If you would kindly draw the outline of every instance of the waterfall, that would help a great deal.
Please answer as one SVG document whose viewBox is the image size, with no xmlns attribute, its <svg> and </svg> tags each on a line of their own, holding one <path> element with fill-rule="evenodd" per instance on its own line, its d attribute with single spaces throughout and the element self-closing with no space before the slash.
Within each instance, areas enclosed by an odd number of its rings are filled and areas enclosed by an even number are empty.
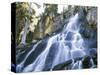
<svg viewBox="0 0 100 75">
<path fill-rule="evenodd" d="M 28 32 L 29 32 L 28 28 L 29 28 L 30 21 L 26 16 L 24 21 L 25 25 L 22 32 L 21 44 L 24 44 L 25 46 L 26 42 L 26 37 Z M 29 8 L 28 16 L 30 17 L 32 14 L 31 3 L 28 5 L 30 5 Z"/>
<path fill-rule="evenodd" d="M 25 19 L 25 27 L 23 28 L 22 35 L 21 44 L 25 44 L 24 45 L 26 44 L 26 39 L 28 28 L 28 22 L 26 17 Z"/>
<path fill-rule="evenodd" d="M 38 43 L 33 46 L 32 50 L 28 53 L 20 64 L 18 64 L 16 68 L 19 73 L 22 69 L 22 65 L 23 67 L 25 62 L 29 56 L 36 48 L 41 42 L 40 40 Z"/>
<path fill-rule="evenodd" d="M 80 33 L 79 32 L 80 28 L 79 17 L 78 13 L 70 19 L 68 24 L 65 24 L 65 25 L 62 31 L 59 33 L 53 36 L 48 38 L 47 44 L 45 48 L 38 56 L 35 60 L 35 61 L 28 65 L 29 66 L 24 67 L 23 66 L 24 65 L 17 64 L 21 66 L 19 67 L 23 67 L 23 70 L 21 71 L 23 72 L 39 71 L 43 71 L 46 68 L 52 70 L 54 66 L 55 66 L 59 64 L 69 60 L 73 60 L 72 68 L 76 68 L 75 67 L 77 64 L 77 68 L 82 68 L 81 65 L 82 67 L 82 63 L 81 61 L 77 61 L 75 64 L 74 61 L 75 58 L 84 57 L 86 54 L 84 50 L 85 49 L 84 45 L 84 41 Z M 32 51 L 35 50 L 35 45 L 32 50 L 27 54 L 25 58 L 21 64 L 23 64 Z M 54 48 L 53 52 L 52 53 L 52 48 Z M 38 43 L 36 46 L 38 47 Z M 47 62 L 48 61 L 50 62 Z"/>
<path fill-rule="evenodd" d="M 55 43 L 56 37 L 56 36 L 52 37 L 51 37 L 48 42 L 47 46 L 44 51 L 40 54 L 34 62 L 26 67 L 23 71 L 23 72 L 34 71 L 32 70 L 37 71 L 41 71 L 43 68 L 44 67 L 46 58 L 49 52 L 51 46 L 54 41 Z"/>
</svg>

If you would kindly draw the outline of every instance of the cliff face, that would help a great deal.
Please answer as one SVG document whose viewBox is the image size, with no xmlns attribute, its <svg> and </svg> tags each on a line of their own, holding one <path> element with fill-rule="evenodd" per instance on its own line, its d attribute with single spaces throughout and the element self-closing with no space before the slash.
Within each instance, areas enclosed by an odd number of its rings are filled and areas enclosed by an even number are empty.
<svg viewBox="0 0 100 75">
<path fill-rule="evenodd" d="M 86 9 L 85 7 L 86 13 L 86 23 L 83 24 L 81 28 L 81 31 L 80 31 L 82 34 L 84 38 L 93 39 L 97 39 L 97 8 L 88 8 Z"/>
<path fill-rule="evenodd" d="M 63 7 L 63 11 L 60 13 L 56 12 L 58 11 L 58 5 L 54 4 L 53 5 L 48 4 L 44 4 L 44 12 L 40 15 L 37 16 L 36 14 L 36 10 L 33 8 L 31 2 L 30 4 L 26 3 L 17 3 L 17 9 L 16 16 L 17 14 L 16 22 L 17 26 L 16 24 L 17 32 L 16 30 L 17 34 L 16 36 L 17 40 L 17 44 L 21 44 L 20 43 L 22 40 L 22 36 L 25 34 L 22 34 L 26 32 L 26 39 L 25 41 L 26 43 L 30 43 L 34 40 L 42 39 L 43 38 L 47 36 L 49 36 L 56 32 L 57 32 L 62 29 L 64 25 L 68 22 L 70 17 L 71 17 L 77 13 L 78 13 L 81 15 L 79 16 L 83 18 L 83 25 L 80 26 L 82 26 L 81 29 L 80 33 L 86 38 L 91 37 L 96 33 L 97 27 L 97 8 L 95 7 L 78 6 L 72 6 L 70 5 L 66 7 Z M 37 8 L 38 10 L 41 6 L 38 4 L 36 4 L 32 3 L 37 6 Z M 27 27 L 26 31 L 24 31 L 25 29 L 25 23 L 28 22 L 26 26 L 27 26 Z M 25 20 L 26 17 L 29 20 Z M 95 33 L 91 33 L 91 31 L 93 32 Z"/>
<path fill-rule="evenodd" d="M 82 28 L 80 32 L 82 33 L 83 37 L 91 37 L 95 34 L 93 33 L 91 33 L 91 31 L 96 33 L 97 27 L 97 15 L 96 11 L 97 13 L 97 8 L 93 7 L 85 7 L 75 6 L 71 7 L 71 5 L 67 10 L 63 10 L 65 11 L 60 14 L 57 14 L 59 15 L 54 17 L 52 16 L 48 17 L 50 16 L 45 16 L 42 18 L 41 19 L 43 20 L 39 21 L 41 25 L 42 26 L 44 27 L 40 28 L 38 26 L 36 30 L 38 31 L 38 33 L 35 33 L 34 31 L 34 37 L 36 34 L 37 38 L 36 36 L 37 39 L 41 34 L 41 37 L 43 37 L 47 35 L 48 33 L 50 35 L 54 32 L 62 28 L 64 25 L 65 24 L 68 22 L 69 18 L 77 13 L 80 13 L 80 15 L 83 19 L 84 20 L 83 23 L 82 27 L 80 28 Z M 40 30 L 41 28 L 43 32 L 39 32 L 39 28 Z M 46 18 L 45 21 L 43 18 Z M 41 23 L 42 22 L 44 23 Z"/>
</svg>

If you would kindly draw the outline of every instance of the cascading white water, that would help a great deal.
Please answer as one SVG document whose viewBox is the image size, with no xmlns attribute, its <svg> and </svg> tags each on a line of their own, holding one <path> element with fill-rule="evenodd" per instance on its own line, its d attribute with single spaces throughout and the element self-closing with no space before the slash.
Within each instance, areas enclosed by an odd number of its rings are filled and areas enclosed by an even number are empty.
<svg viewBox="0 0 100 75">
<path fill-rule="evenodd" d="M 49 52 L 50 48 L 53 42 L 54 43 L 56 40 L 57 36 L 53 36 L 55 37 L 51 37 L 48 42 L 47 46 L 44 51 L 40 54 L 34 62 L 26 67 L 23 71 L 23 72 L 36 71 L 41 71 L 44 67 L 46 58 Z"/>
<path fill-rule="evenodd" d="M 24 64 L 29 55 L 32 53 L 41 42 L 40 40 L 38 43 L 33 46 L 32 50 L 28 53 L 20 64 L 18 64 L 16 68 L 19 73 L 20 71 L 22 68 L 22 66 L 24 66 Z"/>
<path fill-rule="evenodd" d="M 79 32 L 79 25 L 81 24 L 78 24 L 78 19 L 79 17 L 77 13 L 76 15 L 69 20 L 69 22 L 64 29 L 61 36 L 60 34 L 58 37 L 62 38 L 59 43 L 60 44 L 57 55 L 56 56 L 52 66 L 53 67 L 58 64 L 61 63 L 70 59 L 72 59 L 85 56 L 84 48 L 83 43 L 84 45 L 84 41 L 81 36 Z M 70 32 L 70 35 L 72 33 L 71 37 L 69 39 L 71 38 L 71 40 L 65 40 L 66 36 L 67 38 Z M 71 48 L 71 50 L 68 45 L 64 44 L 66 43 L 70 43 L 72 45 Z"/>
<path fill-rule="evenodd" d="M 83 57 L 85 55 L 84 48 L 83 43 L 84 45 L 84 40 L 82 38 L 80 32 L 79 34 L 80 24 L 78 22 L 79 17 L 78 13 L 70 19 L 68 24 L 66 24 L 62 32 L 49 38 L 48 41 L 46 48 L 42 51 L 44 52 L 40 52 L 42 53 L 38 55 L 38 56 L 33 63 L 30 64 L 23 69 L 23 72 L 38 71 L 42 71 L 45 67 L 45 63 L 47 59 L 46 59 L 51 50 L 51 48 L 50 50 L 51 46 L 55 43 L 58 43 L 59 45 L 57 48 L 55 56 L 52 57 L 53 61 L 50 69 L 52 70 L 53 67 L 58 64 L 65 62 L 65 61 L 79 57 Z M 31 53 L 30 51 L 24 60 L 23 63 L 24 63 L 27 58 L 27 56 Z M 81 66 L 81 62 L 77 62 L 79 63 L 75 63 L 80 66 Z"/>
<path fill-rule="evenodd" d="M 26 42 L 26 39 L 27 33 L 30 31 L 28 30 L 30 21 L 26 16 L 24 21 L 25 25 L 22 32 L 21 33 L 22 36 L 21 40 L 21 44 L 24 44 L 25 46 Z M 31 4 L 30 2 L 29 6 L 30 4 L 29 9 L 29 16 L 33 14 L 30 13 L 32 13 Z"/>
<path fill-rule="evenodd" d="M 21 34 L 22 34 L 21 44 L 24 44 L 25 46 L 26 42 L 26 38 L 28 30 L 28 22 L 26 17 L 25 22 L 25 28 L 24 26 L 23 30 Z"/>
</svg>

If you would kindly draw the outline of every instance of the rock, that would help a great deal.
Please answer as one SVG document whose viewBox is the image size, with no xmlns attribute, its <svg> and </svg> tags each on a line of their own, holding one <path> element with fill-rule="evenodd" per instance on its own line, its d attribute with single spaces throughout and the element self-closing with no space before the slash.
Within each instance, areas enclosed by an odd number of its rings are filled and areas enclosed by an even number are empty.
<svg viewBox="0 0 100 75">
<path fill-rule="evenodd" d="M 95 39 L 84 39 L 85 47 L 90 49 L 91 48 L 97 48 L 97 40 Z"/>
<path fill-rule="evenodd" d="M 85 16 L 87 17 L 83 18 L 86 20 L 82 21 L 83 22 L 80 29 L 80 32 L 83 38 L 94 39 L 98 38 L 97 37 L 97 8 L 88 8 L 90 7 L 86 8 L 85 9 L 87 13 Z"/>
<path fill-rule="evenodd" d="M 29 51 L 33 48 L 34 44 L 30 44 L 29 48 L 28 46 L 21 49 L 18 49 L 16 52 L 16 59 L 18 65 L 22 60 L 23 62 L 23 58 L 25 58 L 25 57 Z"/>
<path fill-rule="evenodd" d="M 45 39 L 36 43 L 38 43 L 38 44 L 35 49 L 36 50 L 33 50 L 27 58 L 24 64 L 24 68 L 25 67 L 35 61 L 35 60 L 39 55 L 45 48 L 47 43 L 47 39 Z M 39 44 L 39 42 L 40 42 L 40 43 Z"/>
<path fill-rule="evenodd" d="M 89 56 L 85 56 L 82 60 L 82 67 L 85 68 L 90 68 L 92 65 L 90 61 L 91 58 Z"/>
<path fill-rule="evenodd" d="M 35 43 L 39 40 L 33 40 L 32 43 Z"/>
<path fill-rule="evenodd" d="M 95 8 L 91 8 L 88 10 L 87 19 L 87 20 L 89 24 L 94 24 L 92 23 L 97 24 L 97 8 L 93 7 Z"/>
<path fill-rule="evenodd" d="M 72 46 L 71 42 L 65 42 L 66 47 L 67 45 L 71 50 Z"/>
<path fill-rule="evenodd" d="M 93 61 L 97 68 L 98 63 L 97 62 L 97 57 L 93 57 L 93 59 L 92 57 Z"/>
<path fill-rule="evenodd" d="M 80 58 L 84 57 L 86 55 L 84 51 L 80 50 L 71 50 L 71 55 L 73 59 Z"/>
<path fill-rule="evenodd" d="M 65 41 L 66 40 L 72 40 L 73 38 L 74 33 L 72 32 L 68 32 L 66 35 Z"/>
<path fill-rule="evenodd" d="M 55 43 L 51 45 L 53 46 L 50 47 L 50 51 L 47 56 L 45 63 L 45 65 L 43 71 L 47 71 L 47 70 L 51 69 L 53 62 L 53 61 L 55 58 L 56 54 L 58 51 L 57 52 L 59 45 L 58 43 Z"/>
<path fill-rule="evenodd" d="M 72 60 L 69 60 L 65 62 L 57 65 L 55 66 L 54 67 L 52 70 L 64 70 L 64 69 L 69 67 L 69 66 L 72 62 Z"/>
<path fill-rule="evenodd" d="M 55 66 L 54 67 L 52 70 L 65 70 L 68 69 L 66 70 L 71 69 L 72 65 L 72 61 L 73 63 L 72 59 L 69 60 Z M 73 59 L 75 63 L 76 62 L 82 60 L 82 57 L 78 57 L 78 58 Z"/>
<path fill-rule="evenodd" d="M 90 55 L 92 58 L 95 65 L 97 65 L 97 49 L 96 48 L 92 48 L 91 50 L 90 48 Z"/>
<path fill-rule="evenodd" d="M 89 54 L 93 59 L 93 57 L 97 57 L 97 49 L 96 48 L 93 48 L 89 49 Z"/>
<path fill-rule="evenodd" d="M 16 48 L 21 49 L 19 48 L 24 48 L 26 46 L 23 44 L 19 44 Z"/>
<path fill-rule="evenodd" d="M 87 13 L 85 9 L 86 8 L 80 7 L 79 10 L 79 21 L 84 22 L 86 18 Z"/>
</svg>

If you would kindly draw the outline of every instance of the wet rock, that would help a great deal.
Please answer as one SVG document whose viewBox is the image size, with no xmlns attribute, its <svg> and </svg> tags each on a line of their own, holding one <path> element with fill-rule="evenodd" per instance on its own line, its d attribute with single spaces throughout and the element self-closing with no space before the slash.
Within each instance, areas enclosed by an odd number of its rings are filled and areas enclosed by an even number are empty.
<svg viewBox="0 0 100 75">
<path fill-rule="evenodd" d="M 47 70 L 51 69 L 53 62 L 54 59 L 56 55 L 59 45 L 58 43 L 56 43 L 52 44 L 52 46 L 50 48 L 50 53 L 49 51 L 48 55 L 46 59 L 45 66 L 43 70 L 43 71 L 47 71 Z"/>
<path fill-rule="evenodd" d="M 85 10 L 86 10 L 87 14 L 85 15 L 86 17 L 84 18 L 84 21 L 82 21 L 83 23 L 81 24 L 81 27 L 80 27 L 80 32 L 83 38 L 92 39 L 96 40 L 97 39 L 97 8 L 94 7 L 94 8 L 89 8 L 89 7 L 85 8 Z M 82 19 L 83 19 L 83 18 Z"/>
<path fill-rule="evenodd" d="M 71 42 L 65 42 L 66 47 L 67 45 L 71 50 L 72 46 Z"/>
<path fill-rule="evenodd" d="M 65 62 L 57 65 L 55 66 L 54 67 L 52 70 L 63 70 L 68 69 L 70 65 L 72 62 L 72 60 L 69 60 Z"/>
<path fill-rule="evenodd" d="M 17 50 L 16 53 L 16 59 L 17 63 L 15 64 L 18 64 L 24 60 L 22 59 L 26 57 L 24 56 L 26 56 L 28 52 L 31 52 L 29 51 L 33 48 L 34 44 L 32 44 L 28 47 L 23 48 L 25 49 L 22 48 L 21 50 Z M 23 50 L 22 51 L 22 49 L 23 49 Z M 19 52 L 18 53 L 18 51 L 19 51 Z"/>
<path fill-rule="evenodd" d="M 45 39 L 41 41 L 35 49 L 36 50 L 33 50 L 26 60 L 24 64 L 24 68 L 25 67 L 35 61 L 35 60 L 39 55 L 45 48 L 47 43 L 47 39 Z"/>
<path fill-rule="evenodd" d="M 94 57 L 92 58 L 95 65 L 97 68 L 98 63 L 97 62 L 97 57 Z"/>
<path fill-rule="evenodd" d="M 91 48 L 97 48 L 97 40 L 95 39 L 84 39 L 85 47 L 90 49 Z"/>
<path fill-rule="evenodd" d="M 97 65 L 97 49 L 96 48 L 92 48 L 91 50 L 90 48 L 90 55 L 92 58 L 95 65 Z"/>
<path fill-rule="evenodd" d="M 71 55 L 73 59 L 80 58 L 84 57 L 85 56 L 85 52 L 81 50 L 72 50 L 71 53 Z"/>
<path fill-rule="evenodd" d="M 97 57 L 97 49 L 95 48 L 91 48 L 90 50 L 89 48 L 89 53 L 92 58 L 95 57 Z"/>
<path fill-rule="evenodd" d="M 80 7 L 82 8 L 79 8 L 79 21 L 84 22 L 86 18 L 87 13 L 84 7 Z"/>
<path fill-rule="evenodd" d="M 90 68 L 92 65 L 90 61 L 91 58 L 89 56 L 85 56 L 82 60 L 82 67 L 85 68 Z"/>
<path fill-rule="evenodd" d="M 68 34 L 66 34 L 66 36 L 65 40 L 72 40 L 73 38 L 74 33 L 72 32 L 68 32 Z"/>
</svg>

